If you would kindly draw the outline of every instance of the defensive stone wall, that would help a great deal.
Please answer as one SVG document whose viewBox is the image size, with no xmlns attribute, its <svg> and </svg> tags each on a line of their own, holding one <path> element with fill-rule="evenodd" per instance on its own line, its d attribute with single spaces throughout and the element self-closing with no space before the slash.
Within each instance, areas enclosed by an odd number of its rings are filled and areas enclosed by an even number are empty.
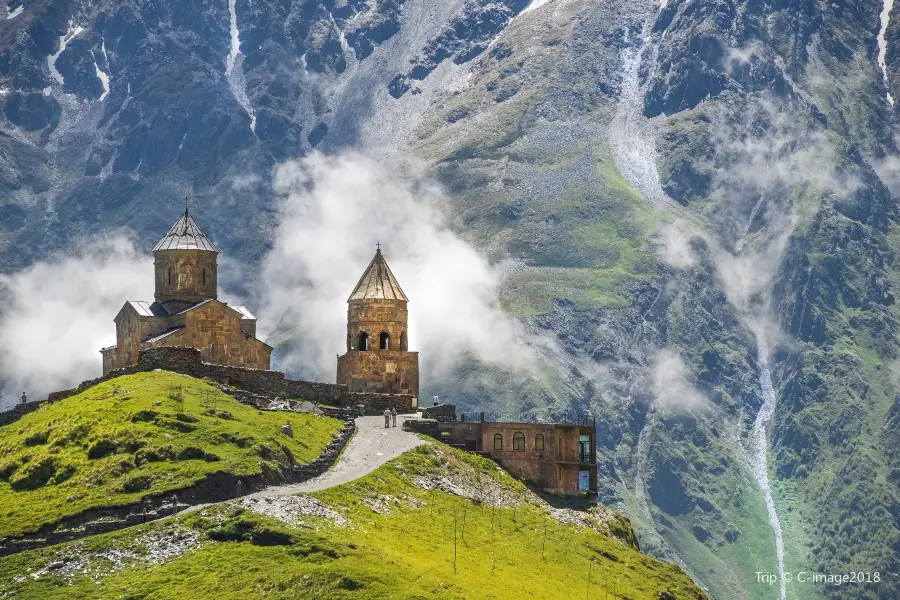
<svg viewBox="0 0 900 600">
<path fill-rule="evenodd" d="M 26 404 L 19 404 L 7 411 L 0 413 L 0 426 L 4 426 L 16 421 L 25 415 L 35 410 L 41 406 L 44 402 L 29 402 Z"/>
<path fill-rule="evenodd" d="M 431 419 L 443 423 L 455 422 L 457 420 L 456 415 L 456 407 L 452 404 L 443 404 L 441 405 L 424 408 L 422 411 L 424 419 Z"/>
<path fill-rule="evenodd" d="M 137 364 L 113 371 L 104 376 L 84 382 L 76 388 L 49 394 L 48 401 L 53 402 L 75 395 L 102 382 L 119 376 L 162 369 L 199 378 L 206 378 L 257 394 L 285 398 L 301 398 L 318 403 L 341 407 L 353 408 L 362 403 L 369 410 L 382 411 L 393 406 L 399 413 L 415 413 L 415 395 L 405 394 L 353 393 L 345 385 L 291 380 L 287 379 L 282 372 L 218 365 L 202 362 L 199 349 L 184 347 L 162 347 L 142 350 L 139 354 Z"/>
</svg>

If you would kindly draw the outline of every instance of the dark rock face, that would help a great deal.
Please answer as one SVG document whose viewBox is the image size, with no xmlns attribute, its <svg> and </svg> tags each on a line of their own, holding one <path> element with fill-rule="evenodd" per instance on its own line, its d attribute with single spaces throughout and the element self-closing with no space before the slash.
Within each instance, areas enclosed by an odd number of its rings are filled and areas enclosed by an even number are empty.
<svg viewBox="0 0 900 600">
<path fill-rule="evenodd" d="M 470 61 L 487 49 L 489 42 L 509 23 L 512 18 L 530 4 L 531 0 L 504 0 L 500 2 L 489 2 L 485 0 L 467 0 L 462 12 L 426 44 L 418 56 L 412 61 L 413 66 L 408 72 L 396 75 L 389 84 L 390 94 L 398 99 L 413 87 L 411 81 L 424 79 L 443 61 L 451 59 L 458 64 Z"/>
</svg>

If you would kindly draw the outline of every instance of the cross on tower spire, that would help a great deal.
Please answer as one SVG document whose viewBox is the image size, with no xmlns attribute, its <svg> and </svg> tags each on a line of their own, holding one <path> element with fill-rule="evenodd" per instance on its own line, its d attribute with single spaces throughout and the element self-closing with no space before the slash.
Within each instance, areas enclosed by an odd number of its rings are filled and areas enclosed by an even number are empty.
<svg viewBox="0 0 900 600">
<path fill-rule="evenodd" d="M 376 244 L 377 250 L 377 252 L 380 252 L 380 242 L 379 240 Z"/>
<path fill-rule="evenodd" d="M 185 196 L 185 214 L 188 214 L 189 204 L 189 200 L 190 200 L 189 196 Z"/>
</svg>

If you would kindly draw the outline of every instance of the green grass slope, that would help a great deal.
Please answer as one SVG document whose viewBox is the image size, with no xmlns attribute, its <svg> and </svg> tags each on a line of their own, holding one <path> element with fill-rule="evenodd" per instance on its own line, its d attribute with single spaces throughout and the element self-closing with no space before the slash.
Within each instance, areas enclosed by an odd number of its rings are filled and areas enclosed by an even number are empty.
<svg viewBox="0 0 900 600">
<path fill-rule="evenodd" d="M 0 538 L 34 531 L 43 525 L 92 508 L 127 505 L 147 496 L 187 487 L 218 471 L 251 476 L 295 462 L 305 463 L 315 459 L 341 428 L 340 422 L 330 418 L 259 411 L 239 403 L 201 380 L 166 372 L 152 372 L 116 378 L 63 401 L 47 405 L 0 430 Z M 279 430 L 288 418 L 292 421 L 294 437 L 288 437 Z M 170 397 L 179 388 L 182 400 Z"/>
<path fill-rule="evenodd" d="M 313 494 L 272 499 L 233 501 L 172 520 L 156 522 L 87 540 L 0 559 L 0 597 L 33 598 L 129 598 L 156 599 L 207 598 L 426 599 L 613 598 L 639 600 L 703 599 L 703 595 L 678 568 L 643 555 L 634 546 L 629 522 L 600 506 L 589 513 L 552 509 L 489 460 L 434 444 L 417 448 L 356 482 Z"/>
</svg>

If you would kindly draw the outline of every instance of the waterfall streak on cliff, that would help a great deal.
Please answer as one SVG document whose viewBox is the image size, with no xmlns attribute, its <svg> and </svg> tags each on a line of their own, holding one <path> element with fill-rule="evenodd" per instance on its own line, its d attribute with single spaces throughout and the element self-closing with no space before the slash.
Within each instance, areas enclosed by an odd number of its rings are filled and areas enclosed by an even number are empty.
<svg viewBox="0 0 900 600">
<path fill-rule="evenodd" d="M 780 587 L 780 600 L 786 600 L 786 593 L 784 573 L 784 550 L 781 526 L 774 502 L 768 474 L 768 448 L 767 429 L 774 415 L 777 402 L 776 394 L 773 386 L 769 369 L 769 350 L 764 331 L 759 327 L 755 332 L 757 339 L 757 350 L 760 369 L 760 379 L 763 395 L 763 403 L 755 419 L 751 435 L 750 463 L 764 499 L 770 523 L 774 532 L 776 547 L 776 555 Z"/>
</svg>

